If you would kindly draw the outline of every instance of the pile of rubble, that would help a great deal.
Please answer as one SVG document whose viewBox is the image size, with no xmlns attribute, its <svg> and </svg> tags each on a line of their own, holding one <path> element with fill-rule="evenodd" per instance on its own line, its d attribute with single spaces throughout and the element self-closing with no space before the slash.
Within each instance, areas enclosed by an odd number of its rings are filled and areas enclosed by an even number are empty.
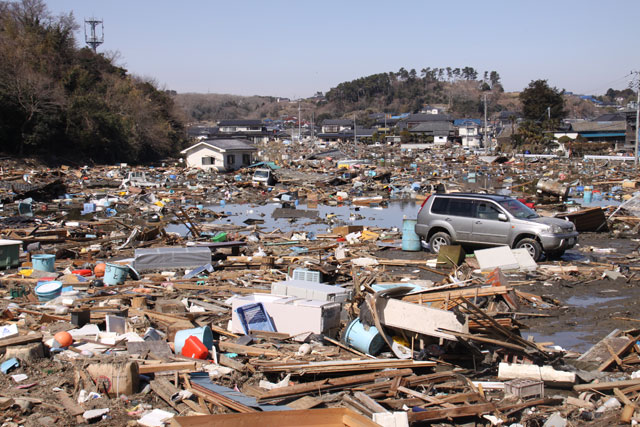
<svg viewBox="0 0 640 427">
<path fill-rule="evenodd" d="M 2 170 L 0 225 L 0 296 L 1 409 L 3 426 L 95 423 L 106 425 L 235 425 L 254 421 L 274 425 L 405 425 L 416 423 L 459 423 L 565 425 L 570 422 L 635 422 L 640 388 L 638 329 L 615 330 L 582 353 L 524 336 L 528 323 L 548 322 L 567 305 L 545 290 L 554 286 L 573 287 L 596 281 L 623 286 L 635 285 L 637 248 L 618 253 L 609 245 L 582 246 L 560 260 L 537 263 L 504 247 L 476 250 L 473 255 L 454 245 L 436 255 L 423 250 L 403 252 L 403 218 L 389 218 L 395 226 L 370 225 L 366 220 L 372 211 L 403 200 L 416 215 L 424 196 L 437 188 L 509 193 L 532 202 L 544 214 L 568 217 L 580 230 L 606 232 L 613 237 L 637 236 L 638 219 L 635 215 L 635 174 L 619 165 L 590 176 L 598 166 L 559 160 L 477 158 L 455 152 L 435 155 L 373 151 L 359 162 L 344 163 L 329 154 L 306 159 L 289 152 L 274 187 L 254 186 L 249 169 L 227 175 L 184 169 L 175 164 L 144 168 L 114 167 L 45 168 L 5 165 Z M 252 211 L 270 205 L 270 217 Z M 349 218 L 330 213 L 346 206 Z M 602 197 L 585 199 L 597 187 Z M 629 312 L 625 322 L 638 321 Z"/>
</svg>

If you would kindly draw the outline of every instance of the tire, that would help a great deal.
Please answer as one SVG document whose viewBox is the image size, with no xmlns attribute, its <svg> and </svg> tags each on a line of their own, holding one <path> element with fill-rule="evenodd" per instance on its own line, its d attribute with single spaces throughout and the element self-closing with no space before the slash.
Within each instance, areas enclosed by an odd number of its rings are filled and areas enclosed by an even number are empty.
<svg viewBox="0 0 640 427">
<path fill-rule="evenodd" d="M 565 252 L 564 250 L 560 250 L 556 251 L 551 251 L 545 252 L 546 258 L 549 259 L 560 259 Z"/>
<path fill-rule="evenodd" d="M 540 243 L 534 239 L 528 238 L 524 238 L 519 241 L 515 246 L 516 249 L 523 248 L 527 250 L 534 260 L 534 261 L 538 262 L 540 260 L 542 253 L 542 249 Z"/>
<path fill-rule="evenodd" d="M 449 234 L 445 232 L 436 232 L 429 240 L 429 245 L 432 253 L 438 253 L 441 247 L 451 244 L 451 238 Z"/>
</svg>

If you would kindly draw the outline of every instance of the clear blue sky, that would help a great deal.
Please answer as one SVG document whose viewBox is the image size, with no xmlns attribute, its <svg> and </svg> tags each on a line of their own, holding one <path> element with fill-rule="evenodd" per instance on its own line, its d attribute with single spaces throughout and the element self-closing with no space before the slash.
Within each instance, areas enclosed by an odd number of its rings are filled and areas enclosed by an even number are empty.
<svg viewBox="0 0 640 427">
<path fill-rule="evenodd" d="M 415 68 L 473 66 L 478 72 L 497 70 L 507 91 L 521 90 L 533 79 L 548 79 L 550 85 L 578 93 L 602 94 L 610 87 L 623 90 L 629 82 L 629 72 L 640 68 L 638 19 L 640 15 L 640 0 L 546 0 L 528 1 L 512 0 L 387 1 L 367 0 L 280 1 L 134 0 L 50 0 L 46 2 L 54 14 L 72 11 L 78 23 L 92 16 L 103 19 L 105 40 L 99 51 L 120 52 L 119 62 L 133 74 L 154 78 L 162 87 L 180 92 L 201 92 L 298 97 L 312 96 L 317 90 L 325 92 L 341 82 L 376 73 Z M 84 44 L 84 34 L 81 27 L 77 37 L 79 46 Z"/>
</svg>

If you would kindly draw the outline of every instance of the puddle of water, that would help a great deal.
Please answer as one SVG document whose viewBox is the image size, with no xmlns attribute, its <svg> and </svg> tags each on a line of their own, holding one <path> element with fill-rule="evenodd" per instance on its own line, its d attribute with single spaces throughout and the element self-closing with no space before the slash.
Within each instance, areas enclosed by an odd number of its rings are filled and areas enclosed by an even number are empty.
<svg viewBox="0 0 640 427">
<path fill-rule="evenodd" d="M 582 353 L 586 351 L 594 345 L 585 339 L 586 337 L 579 332 L 573 331 L 564 331 L 555 333 L 548 335 L 534 332 L 524 331 L 523 336 L 532 335 L 537 343 L 548 342 L 552 342 L 566 350 L 570 350 Z"/>
<path fill-rule="evenodd" d="M 278 229 L 284 232 L 297 231 L 325 234 L 332 225 L 327 223 L 326 217 L 331 216 L 334 225 L 353 225 L 372 226 L 389 229 L 394 227 L 401 230 L 403 218 L 415 219 L 419 210 L 421 202 L 411 201 L 390 201 L 387 207 L 367 207 L 351 205 L 334 206 L 318 205 L 318 217 L 313 219 L 301 218 L 292 222 L 289 218 L 272 219 L 272 214 L 275 209 L 281 207 L 281 203 L 272 203 L 264 205 L 238 204 L 231 204 L 206 206 L 207 209 L 216 212 L 227 213 L 228 217 L 210 222 L 210 224 L 222 225 L 227 224 L 239 226 L 245 226 L 244 221 L 248 219 L 264 220 L 263 224 L 256 225 L 266 233 Z M 188 232 L 183 224 L 169 224 L 166 228 L 166 232 L 175 232 L 184 235 Z M 303 210 L 308 209 L 306 204 L 299 204 L 296 209 Z"/>
<path fill-rule="evenodd" d="M 603 304 L 608 302 L 626 298 L 625 296 L 602 297 L 596 296 L 573 296 L 566 300 L 567 304 L 583 308 L 585 308 L 596 305 Z"/>
</svg>

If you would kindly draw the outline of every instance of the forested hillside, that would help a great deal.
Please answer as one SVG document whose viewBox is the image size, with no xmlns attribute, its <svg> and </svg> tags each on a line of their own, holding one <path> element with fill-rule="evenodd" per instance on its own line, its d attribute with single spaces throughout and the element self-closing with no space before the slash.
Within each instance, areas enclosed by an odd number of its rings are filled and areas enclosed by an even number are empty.
<svg viewBox="0 0 640 427">
<path fill-rule="evenodd" d="M 174 154 L 182 147 L 184 136 L 182 119 L 170 96 L 156 88 L 153 83 L 130 75 L 110 59 L 87 48 L 78 48 L 74 35 L 77 24 L 72 15 L 51 16 L 43 0 L 23 0 L 18 2 L 0 1 L 0 114 L 0 137 L 1 149 L 4 153 L 18 155 L 40 155 L 49 159 L 68 159 L 99 163 L 112 163 L 117 161 L 140 162 L 153 160 Z"/>
</svg>

